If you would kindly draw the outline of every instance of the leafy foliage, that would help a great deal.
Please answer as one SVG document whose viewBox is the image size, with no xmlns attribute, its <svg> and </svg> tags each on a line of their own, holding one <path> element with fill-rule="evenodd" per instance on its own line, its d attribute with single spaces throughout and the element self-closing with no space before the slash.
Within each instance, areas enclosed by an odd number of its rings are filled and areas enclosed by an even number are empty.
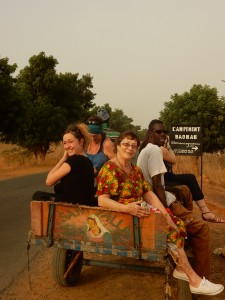
<svg viewBox="0 0 225 300">
<path fill-rule="evenodd" d="M 44 159 L 51 143 L 57 143 L 61 140 L 63 132 L 69 123 L 79 121 L 85 121 L 91 114 L 96 114 L 98 107 L 92 102 L 95 96 L 91 89 L 93 88 L 92 81 L 90 74 L 83 75 L 80 79 L 78 73 L 74 74 L 71 73 L 57 74 L 55 69 L 58 62 L 53 56 L 46 56 L 43 51 L 37 55 L 32 56 L 29 60 L 29 64 L 21 70 L 16 78 L 11 75 L 16 71 L 17 65 L 8 65 L 8 58 L 0 59 L 0 108 L 3 116 L 3 120 L 0 125 L 0 137 L 2 141 L 12 142 L 25 148 L 34 153 L 36 157 L 40 156 Z M 140 126 L 132 125 L 133 119 L 125 115 L 121 109 L 112 110 L 108 103 L 104 105 L 110 116 L 110 127 L 117 131 L 122 132 L 129 129 L 133 129 L 140 135 Z"/>
<path fill-rule="evenodd" d="M 91 90 L 93 87 L 92 82 L 92 78 L 90 74 L 84 75 L 79 79 L 79 74 L 66 73 L 64 74 L 60 73 L 57 79 L 57 84 L 53 96 L 53 103 L 55 107 L 65 108 L 64 114 L 68 123 L 73 122 L 76 120 L 83 120 L 87 118 L 89 109 L 91 109 L 94 105 L 92 101 L 95 95 Z"/>
<path fill-rule="evenodd" d="M 13 74 L 17 68 L 17 64 L 9 65 L 8 58 L 2 58 L 0 61 L 0 109 L 1 113 L 0 132 L 1 136 L 0 137 L 1 141 L 9 142 L 16 139 L 17 133 L 15 129 L 20 125 L 23 119 L 25 113 L 25 109 L 24 104 L 22 100 L 19 96 L 15 87 L 15 79 L 13 78 Z"/>
<path fill-rule="evenodd" d="M 17 64 L 10 65 L 7 58 L 0 59 L 0 107 L 3 118 L 0 124 L 0 140 L 14 143 L 26 148 L 31 151 L 37 156 L 45 157 L 51 143 L 57 143 L 61 140 L 63 132 L 69 123 L 79 121 L 85 121 L 91 115 L 96 114 L 99 107 L 92 103 L 95 95 L 92 91 L 93 86 L 92 82 L 92 78 L 89 73 L 80 77 L 78 73 L 56 74 L 56 67 L 58 61 L 52 56 L 46 56 L 43 51 L 37 55 L 32 56 L 29 60 L 29 64 L 19 72 L 18 76 L 14 79 L 13 75 L 17 67 Z M 225 97 L 218 98 L 217 90 L 208 86 L 194 85 L 189 91 L 181 95 L 175 94 L 171 96 L 171 101 L 164 103 L 164 110 L 160 112 L 160 118 L 168 126 L 171 124 L 185 124 L 202 125 L 204 134 L 203 138 L 204 152 L 211 152 L 225 149 Z M 140 139 L 143 139 L 146 133 L 146 129 L 141 130 L 140 125 L 134 126 L 132 118 L 126 116 L 122 110 L 117 107 L 114 111 L 107 102 L 104 106 L 110 116 L 109 123 L 109 127 L 116 131 L 122 132 L 131 129 L 137 133 Z"/>
<path fill-rule="evenodd" d="M 85 75 L 79 80 L 79 74 L 73 74 L 69 73 L 57 75 L 55 68 L 58 63 L 56 59 L 51 56 L 47 57 L 42 51 L 38 56 L 32 56 L 29 60 L 29 65 L 22 69 L 17 78 L 17 89 L 20 95 L 25 99 L 26 105 L 26 117 L 22 126 L 20 127 L 18 136 L 17 143 L 33 152 L 36 156 L 40 156 L 44 158 L 52 142 L 59 142 L 66 127 L 70 123 L 83 119 L 87 114 L 86 110 L 94 106 L 92 102 L 94 95 L 90 89 L 92 88 L 92 79 L 89 75 Z"/>
<path fill-rule="evenodd" d="M 160 118 L 168 127 L 172 124 L 181 124 L 186 125 L 190 124 L 195 125 L 203 125 L 203 148 L 205 152 L 212 152 L 220 150 L 225 148 L 225 97 L 220 98 L 218 97 L 216 88 L 211 88 L 205 84 L 205 86 L 199 85 L 193 85 L 189 92 L 185 92 L 185 93 L 181 95 L 175 94 L 171 96 L 171 102 L 164 102 L 164 110 L 160 112 Z"/>
<path fill-rule="evenodd" d="M 108 123 L 109 123 L 109 127 L 116 131 L 121 132 L 121 133 L 127 130 L 134 130 L 140 138 L 143 138 L 145 134 L 146 130 L 145 129 L 143 133 L 141 130 L 141 126 L 137 125 L 136 126 L 131 123 L 133 123 L 133 119 L 126 116 L 122 110 L 117 108 L 113 111 L 109 104 L 107 103 L 102 106 L 101 107 L 104 107 L 108 113 L 110 117 Z M 95 106 L 89 113 L 89 115 L 96 115 L 98 110 L 100 107 L 101 106 Z"/>
</svg>

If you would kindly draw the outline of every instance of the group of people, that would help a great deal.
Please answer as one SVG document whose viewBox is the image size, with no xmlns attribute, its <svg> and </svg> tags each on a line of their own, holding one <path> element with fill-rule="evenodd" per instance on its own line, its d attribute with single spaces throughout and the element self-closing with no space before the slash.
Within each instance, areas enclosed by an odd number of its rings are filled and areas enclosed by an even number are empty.
<svg viewBox="0 0 225 300">
<path fill-rule="evenodd" d="M 105 136 L 102 124 L 102 119 L 97 116 L 89 119 L 87 123 L 72 124 L 68 127 L 63 136 L 64 156 L 49 173 L 46 180 L 48 186 L 54 185 L 55 193 L 55 201 L 61 201 L 101 207 L 130 214 L 141 218 L 149 216 L 151 207 L 162 213 L 167 222 L 167 240 L 168 250 L 177 265 L 173 273 L 174 277 L 189 282 L 191 292 L 195 294 L 216 295 L 223 291 L 224 286 L 220 284 L 215 284 L 206 279 L 210 274 L 210 234 L 207 222 L 196 218 L 190 207 L 186 207 L 176 198 L 178 194 L 176 190 L 168 191 L 165 181 L 164 175 L 167 171 L 164 162 L 167 158 L 169 162 L 175 163 L 173 155 L 163 154 L 167 137 L 167 133 L 162 121 L 156 120 L 150 122 L 145 141 L 140 145 L 140 141 L 134 131 L 127 131 L 120 134 L 115 143 Z M 191 266 L 184 250 L 185 238 L 188 234 L 190 238 L 191 245 L 195 259 L 195 266 Z M 209 215 L 209 221 L 224 222 L 210 212 L 203 198 L 199 199 L 192 198 L 196 201 L 201 201 L 199 207 L 202 211 L 203 216 Z M 180 183 L 183 197 L 192 197 L 191 192 L 184 183 Z M 139 149 L 137 164 L 130 163 Z M 36 194 L 32 198 L 37 200 L 40 195 Z"/>
</svg>

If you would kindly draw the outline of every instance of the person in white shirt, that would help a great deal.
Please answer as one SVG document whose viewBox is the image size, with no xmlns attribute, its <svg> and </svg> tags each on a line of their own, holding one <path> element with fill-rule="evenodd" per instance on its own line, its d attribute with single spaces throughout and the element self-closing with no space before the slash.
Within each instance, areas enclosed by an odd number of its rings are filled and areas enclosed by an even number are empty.
<svg viewBox="0 0 225 300">
<path fill-rule="evenodd" d="M 166 136 L 167 132 L 163 123 L 159 120 L 154 120 L 150 122 L 148 130 L 148 143 L 141 151 L 138 157 L 137 164 L 142 170 L 145 178 L 150 184 L 152 186 L 153 190 L 165 207 L 169 207 L 173 214 L 181 219 L 185 222 L 193 253 L 195 257 L 194 271 L 201 276 L 209 277 L 210 273 L 210 234 L 208 224 L 202 220 L 197 219 L 194 215 L 192 211 L 187 210 L 179 201 L 177 201 L 173 194 L 165 191 L 164 180 L 164 174 L 167 170 L 163 161 L 163 155 L 160 147 L 165 144 Z"/>
</svg>

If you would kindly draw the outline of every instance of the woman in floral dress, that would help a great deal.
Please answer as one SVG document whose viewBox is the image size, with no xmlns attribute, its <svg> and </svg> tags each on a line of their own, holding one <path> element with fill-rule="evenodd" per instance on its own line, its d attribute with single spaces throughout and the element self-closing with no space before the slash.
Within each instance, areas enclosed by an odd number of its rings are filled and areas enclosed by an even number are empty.
<svg viewBox="0 0 225 300">
<path fill-rule="evenodd" d="M 189 263 L 183 248 L 186 231 L 183 221 L 171 214 L 170 210 L 165 208 L 155 194 L 151 191 L 151 187 L 145 180 L 141 169 L 137 166 L 130 163 L 130 160 L 134 157 L 139 146 L 140 142 L 136 134 L 130 130 L 121 134 L 118 138 L 115 144 L 116 148 L 116 156 L 111 159 L 103 165 L 97 177 L 97 187 L 98 205 L 115 211 L 127 213 L 141 218 L 148 217 L 151 211 L 157 211 L 161 213 L 165 216 L 168 225 L 167 242 L 169 251 L 172 255 L 176 264 L 176 271 L 179 278 L 188 281 L 191 292 L 196 294 L 215 295 L 222 292 L 224 288 L 221 284 L 214 284 L 196 274 Z"/>
</svg>

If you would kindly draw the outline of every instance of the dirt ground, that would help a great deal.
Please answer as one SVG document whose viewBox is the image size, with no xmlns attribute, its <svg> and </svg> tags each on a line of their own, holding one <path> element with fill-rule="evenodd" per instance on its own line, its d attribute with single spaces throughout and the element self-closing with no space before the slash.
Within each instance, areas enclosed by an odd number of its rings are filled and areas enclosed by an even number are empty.
<svg viewBox="0 0 225 300">
<path fill-rule="evenodd" d="M 46 248 L 40 245 L 40 250 L 38 254 L 30 264 L 30 271 L 26 268 L 18 277 L 14 283 L 0 295 L 0 300 L 22 300 L 26 299 L 33 300 L 47 300 L 74 299 L 81 300 L 88 299 L 93 300 L 130 299 L 128 300 L 138 299 L 147 300 L 164 299 L 165 291 L 165 278 L 164 274 L 156 274 L 132 271 L 112 269 L 103 267 L 83 266 L 79 281 L 75 287 L 63 287 L 58 285 L 54 280 L 52 274 L 52 258 L 53 248 Z M 225 224 L 218 224 L 208 223 L 211 230 L 211 237 L 212 253 L 211 258 L 212 270 L 212 274 L 210 279 L 214 282 L 225 284 L 225 257 L 213 254 L 214 250 L 221 247 L 225 247 Z M 203 190 L 207 204 L 212 211 L 221 216 L 225 216 L 225 190 L 221 187 L 211 186 L 203 183 Z M 195 299 L 209 299 L 214 300 L 225 299 L 225 291 L 219 295 L 210 297 L 202 296 L 195 296 Z M 176 280 L 171 277 L 171 283 L 173 298 L 177 300 L 176 293 Z M 5 174 L 7 178 L 20 175 L 20 173 L 11 172 L 10 174 Z M 195 208 L 195 213 L 200 217 L 199 209 Z M 0 178 L 3 179 L 3 174 L 0 174 Z M 23 171 L 22 175 L 26 175 Z M 33 245 L 32 247 L 38 247 Z"/>
</svg>

